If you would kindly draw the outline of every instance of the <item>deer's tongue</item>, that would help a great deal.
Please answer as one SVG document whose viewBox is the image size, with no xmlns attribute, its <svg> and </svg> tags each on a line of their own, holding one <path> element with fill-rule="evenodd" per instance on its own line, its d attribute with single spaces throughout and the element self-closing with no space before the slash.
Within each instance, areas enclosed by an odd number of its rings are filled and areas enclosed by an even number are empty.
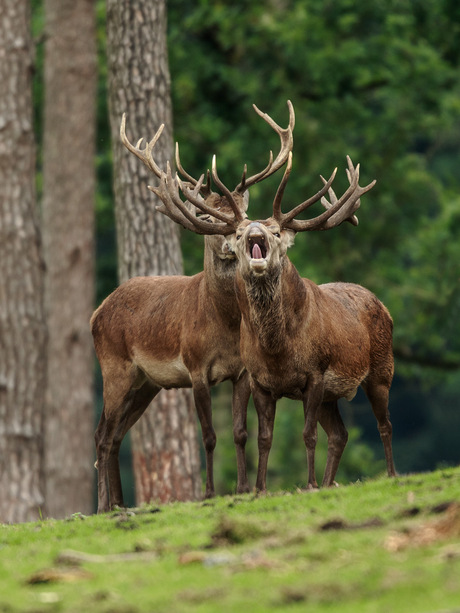
<svg viewBox="0 0 460 613">
<path fill-rule="evenodd" d="M 260 248 L 258 244 L 256 243 L 255 243 L 252 248 L 252 250 L 251 257 L 254 259 L 263 259 L 262 253 Z"/>
</svg>

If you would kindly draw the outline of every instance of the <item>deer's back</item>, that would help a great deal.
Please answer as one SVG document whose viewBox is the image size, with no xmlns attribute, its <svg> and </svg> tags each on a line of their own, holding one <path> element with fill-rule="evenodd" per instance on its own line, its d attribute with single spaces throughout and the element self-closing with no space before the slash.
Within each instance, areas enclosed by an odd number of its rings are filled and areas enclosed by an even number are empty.
<svg viewBox="0 0 460 613">
<path fill-rule="evenodd" d="M 96 348 L 101 344 L 110 345 L 121 354 L 128 352 L 131 347 L 136 344 L 147 346 L 151 337 L 158 339 L 158 351 L 167 354 L 171 350 L 177 350 L 177 345 L 180 335 L 170 333 L 174 321 L 175 332 L 181 327 L 184 314 L 183 304 L 185 295 L 189 305 L 192 309 L 200 280 L 193 277 L 177 276 L 135 277 L 122 284 L 107 297 L 94 313 L 91 319 L 91 327 Z"/>
<path fill-rule="evenodd" d="M 318 286 L 321 293 L 327 300 L 327 312 L 329 316 L 329 323 L 333 329 L 337 328 L 341 330 L 351 327 L 358 333 L 361 327 L 362 333 L 368 336 L 373 348 L 379 344 L 383 344 L 386 348 L 391 347 L 393 327 L 393 321 L 387 309 L 379 299 L 370 291 L 359 285 L 351 283 L 331 283 Z"/>
</svg>

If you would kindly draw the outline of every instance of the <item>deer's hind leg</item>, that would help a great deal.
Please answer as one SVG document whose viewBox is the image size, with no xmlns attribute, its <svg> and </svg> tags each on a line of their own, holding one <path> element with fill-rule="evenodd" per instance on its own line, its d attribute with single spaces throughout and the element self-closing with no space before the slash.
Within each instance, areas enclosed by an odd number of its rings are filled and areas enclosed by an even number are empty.
<svg viewBox="0 0 460 613">
<path fill-rule="evenodd" d="M 371 404 L 373 412 L 377 420 L 378 428 L 383 445 L 387 468 L 388 477 L 394 477 L 396 474 L 393 457 L 392 446 L 392 425 L 390 421 L 390 416 L 388 407 L 389 403 L 389 390 L 390 386 L 387 382 L 367 380 L 362 386 Z"/>
<path fill-rule="evenodd" d="M 108 465 L 108 458 L 110 451 L 113 434 L 113 430 L 116 424 L 112 426 L 106 419 L 105 408 L 105 404 L 95 433 L 96 455 L 96 461 L 95 465 L 98 472 L 97 483 L 98 481 L 98 513 L 106 512 L 110 509 L 109 498 Z"/>
<path fill-rule="evenodd" d="M 250 385 L 249 376 L 246 371 L 233 385 L 232 413 L 233 423 L 233 435 L 236 452 L 237 462 L 237 493 L 249 493 L 249 484 L 247 474 L 245 448 L 248 436 L 247 427 L 247 410 L 250 394 Z"/>
<path fill-rule="evenodd" d="M 212 421 L 211 395 L 209 385 L 207 381 L 200 377 L 196 377 L 192 381 L 193 394 L 196 409 L 200 423 L 202 434 L 202 438 L 205 451 L 206 461 L 206 481 L 205 498 L 211 498 L 215 496 L 214 482 L 213 477 L 213 461 L 214 451 L 216 444 L 216 436 Z"/>
<path fill-rule="evenodd" d="M 348 434 L 340 414 L 337 400 L 329 402 L 323 402 L 320 408 L 318 416 L 318 421 L 326 433 L 328 441 L 328 448 L 326 465 L 322 483 L 322 486 L 326 487 L 334 485 L 334 481 L 342 455 L 348 440 Z"/>
<path fill-rule="evenodd" d="M 127 431 L 126 424 L 131 422 L 132 416 L 137 415 L 136 420 L 141 414 L 134 405 L 136 398 L 136 393 L 142 387 L 139 383 L 139 373 L 131 363 L 123 361 L 115 365 L 111 364 L 110 370 L 102 365 L 104 408 L 95 435 L 96 452 L 98 473 L 98 513 L 107 511 L 115 504 L 122 503 L 121 482 L 119 472 L 118 453 L 122 438 Z"/>
<path fill-rule="evenodd" d="M 119 463 L 119 452 L 121 444 L 126 434 L 142 415 L 148 407 L 161 388 L 153 385 L 148 380 L 139 389 L 131 390 L 124 404 L 123 413 L 114 436 L 108 462 L 108 474 L 110 498 L 110 507 L 119 506 L 123 508 L 124 504 Z"/>
<path fill-rule="evenodd" d="M 272 446 L 274 425 L 276 410 L 276 401 L 271 394 L 258 385 L 257 382 L 251 379 L 251 390 L 258 419 L 258 466 L 256 482 L 256 490 L 262 492 L 266 492 L 266 480 L 269 454 Z"/>
<path fill-rule="evenodd" d="M 322 376 L 312 374 L 307 382 L 307 385 L 303 393 L 303 403 L 305 422 L 303 433 L 303 437 L 306 448 L 308 473 L 307 489 L 317 489 L 318 485 L 316 480 L 315 467 L 315 454 L 317 439 L 317 425 L 323 402 L 324 386 L 324 382 Z"/>
</svg>

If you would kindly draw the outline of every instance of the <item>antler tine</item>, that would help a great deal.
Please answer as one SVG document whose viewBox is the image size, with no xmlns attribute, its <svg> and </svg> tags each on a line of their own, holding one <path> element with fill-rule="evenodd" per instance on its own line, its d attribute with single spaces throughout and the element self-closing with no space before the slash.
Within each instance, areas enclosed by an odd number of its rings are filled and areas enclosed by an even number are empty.
<svg viewBox="0 0 460 613">
<path fill-rule="evenodd" d="M 273 204 L 273 215 L 274 219 L 280 223 L 282 219 L 281 204 L 282 198 L 284 194 L 284 191 L 292 169 L 292 151 L 289 153 L 287 165 L 281 182 L 278 188 Z"/>
<path fill-rule="evenodd" d="M 329 209 L 338 202 L 337 196 L 331 186 L 328 191 L 330 202 L 324 197 L 321 198 L 321 203 L 327 211 Z M 347 177 L 351 185 L 352 182 L 352 173 L 355 169 L 353 167 L 351 160 L 349 156 L 347 156 L 348 168 L 346 169 Z M 344 220 L 350 223 L 355 226 L 359 226 L 359 221 L 356 215 L 352 214 Z M 354 205 L 354 211 L 358 210 L 360 203 L 359 198 Z M 359 178 L 359 163 L 356 168 L 356 173 Z M 321 176 L 323 183 L 326 183 L 326 180 Z M 350 165 L 352 170 L 350 172 Z"/>
<path fill-rule="evenodd" d="M 366 186 L 362 187 L 358 185 L 359 177 L 359 163 L 355 169 L 348 155 L 347 157 L 348 169 L 347 174 L 350 185 L 343 195 L 338 200 L 333 191 L 332 203 L 323 204 L 327 210 L 317 217 L 309 220 L 296 220 L 292 214 L 295 209 L 282 218 L 282 227 L 297 231 L 326 230 L 335 227 L 350 218 L 351 223 L 353 223 L 353 215 L 360 205 L 360 197 L 374 186 L 376 182 L 375 180 Z M 321 177 L 325 184 L 322 191 L 325 193 L 330 189 L 331 180 L 326 181 Z"/>
<path fill-rule="evenodd" d="M 175 156 L 176 164 L 178 170 L 192 185 L 197 186 L 198 181 L 185 171 L 182 165 L 180 160 L 179 149 L 179 144 L 180 143 L 176 142 L 175 152 Z M 207 178 L 206 185 L 202 185 L 200 189 L 200 193 L 205 197 L 211 195 L 211 183 L 209 169 L 207 172 Z"/>
<path fill-rule="evenodd" d="M 359 222 L 357 216 L 353 213 L 358 210 L 360 206 L 360 196 L 361 196 L 368 191 L 376 184 L 376 179 L 366 186 L 362 187 L 358 185 L 360 164 L 358 163 L 356 167 L 354 167 L 350 157 L 347 154 L 347 161 L 348 167 L 346 170 L 347 177 L 350 183 L 350 191 L 352 184 L 356 183 L 356 190 L 348 202 L 345 202 L 345 206 L 340 207 L 338 200 L 334 203 L 338 208 L 338 212 L 332 215 L 326 227 L 334 227 L 344 221 L 348 221 L 354 225 L 358 225 Z"/>
<path fill-rule="evenodd" d="M 235 217 L 238 221 L 243 221 L 244 217 L 243 213 L 234 198 L 232 193 L 222 182 L 218 176 L 217 171 L 216 159 L 216 155 L 214 155 L 212 161 L 212 175 L 213 179 L 217 186 L 223 193 L 226 197 L 234 213 Z"/>
<path fill-rule="evenodd" d="M 337 172 L 337 168 L 335 168 L 330 177 L 328 181 L 323 180 L 325 184 L 322 189 L 318 191 L 315 195 L 309 198 L 309 199 L 298 205 L 288 213 L 284 214 L 281 214 L 281 219 L 283 227 L 287 227 L 286 224 L 291 223 L 294 218 L 319 200 L 326 194 L 334 180 Z"/>
<path fill-rule="evenodd" d="M 157 165 L 153 159 L 152 152 L 155 145 L 161 135 L 164 128 L 164 124 L 161 125 L 150 142 L 147 142 L 144 149 L 139 148 L 144 138 L 139 139 L 135 147 L 131 144 L 126 135 L 126 113 L 123 113 L 120 129 L 120 137 L 122 142 L 127 149 L 136 156 L 160 179 L 162 175 L 162 170 Z"/>
<path fill-rule="evenodd" d="M 232 217 L 224 213 L 213 207 L 207 205 L 205 201 L 200 197 L 198 197 L 201 186 L 205 176 L 202 174 L 193 191 L 176 176 L 176 180 L 183 194 L 189 203 L 190 203 L 202 212 L 208 214 L 225 223 L 232 223 L 233 219 Z"/>
<path fill-rule="evenodd" d="M 249 179 L 252 181 L 250 185 L 246 179 L 247 171 L 247 164 L 244 165 L 244 168 L 241 181 L 235 190 L 240 193 L 244 193 L 249 187 L 257 182 L 263 178 L 270 170 L 273 164 L 273 153 L 274 152 L 270 151 L 269 156 L 269 161 L 267 165 L 260 173 L 254 175 Z"/>
<path fill-rule="evenodd" d="M 238 223 L 236 219 L 223 223 L 209 223 L 195 216 L 181 199 L 179 195 L 178 179 L 172 177 L 170 167 L 168 166 L 167 172 L 162 174 L 160 184 L 157 188 L 149 187 L 163 202 L 163 206 L 156 207 L 159 211 L 184 227 L 198 234 L 207 235 L 228 235 L 234 232 Z"/>
<path fill-rule="evenodd" d="M 281 149 L 274 162 L 271 153 L 269 163 L 264 170 L 246 179 L 246 172 L 244 172 L 241 182 L 234 190 L 242 194 L 253 185 L 258 182 L 272 175 L 280 168 L 284 165 L 293 146 L 293 137 L 292 133 L 295 125 L 295 115 L 292 103 L 289 99 L 287 103 L 289 111 L 289 124 L 287 128 L 281 128 L 268 114 L 263 112 L 253 103 L 253 107 L 257 114 L 269 124 L 275 132 L 279 135 L 281 143 Z"/>
<path fill-rule="evenodd" d="M 187 229 L 194 230 L 192 223 L 183 215 L 177 210 L 175 210 L 173 206 L 171 206 L 169 202 L 167 207 L 164 202 L 170 198 L 165 190 L 161 181 L 158 187 L 148 186 L 148 189 L 154 193 L 163 201 L 163 205 L 157 205 L 155 209 L 171 219 L 173 221 L 181 225 Z"/>
<path fill-rule="evenodd" d="M 324 207 L 327 210 L 337 203 L 338 199 L 331 186 L 328 191 L 330 201 L 328 201 L 325 196 L 321 198 L 321 203 Z M 356 215 L 352 214 L 352 215 L 344 220 L 350 222 L 352 225 L 357 226 L 359 225 L 359 221 Z M 322 176 L 321 178 L 325 183 L 325 180 Z M 360 207 L 357 205 L 356 210 Z"/>
</svg>

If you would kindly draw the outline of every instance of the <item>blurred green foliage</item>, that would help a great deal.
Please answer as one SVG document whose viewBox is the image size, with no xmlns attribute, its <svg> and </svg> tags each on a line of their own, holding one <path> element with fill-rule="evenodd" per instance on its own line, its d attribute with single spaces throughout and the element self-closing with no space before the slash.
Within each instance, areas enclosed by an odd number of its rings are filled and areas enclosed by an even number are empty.
<svg viewBox="0 0 460 613">
<path fill-rule="evenodd" d="M 345 154 L 361 164 L 362 185 L 376 178 L 378 184 L 362 199 L 359 228 L 346 224 L 331 232 L 298 236 L 290 255 L 301 274 L 317 282 L 344 280 L 360 283 L 375 292 L 389 308 L 394 320 L 397 367 L 390 405 L 394 429 L 396 466 L 400 471 L 421 470 L 460 462 L 458 401 L 460 352 L 458 325 L 460 306 L 460 192 L 460 5 L 453 0 L 370 0 L 364 4 L 346 0 L 292 0 L 248 1 L 170 0 L 168 4 L 170 64 L 175 136 L 180 144 L 182 164 L 197 178 L 209 167 L 212 155 L 216 152 L 220 176 L 231 189 L 239 182 L 245 162 L 251 175 L 266 166 L 269 150 L 278 151 L 277 135 L 252 111 L 253 102 L 282 125 L 288 124 L 287 98 L 293 101 L 296 113 L 293 170 L 283 203 L 286 209 L 308 198 L 322 185 L 318 175 L 328 176 L 337 165 L 339 169 L 335 184 L 339 193 L 347 187 Z M 106 95 L 105 2 L 96 1 L 100 65 L 97 156 L 97 303 L 116 286 L 115 236 L 111 186 L 112 169 Z M 350 441 L 341 466 L 343 479 L 355 479 L 381 469 L 382 450 L 372 413 L 363 396 L 342 408 L 350 430 Z M 302 419 L 283 401 L 277 415 L 271 482 L 283 486 L 305 483 L 305 463 L 301 437 Z M 229 419 L 216 391 L 216 420 L 230 436 L 219 434 L 218 453 L 222 458 L 222 491 L 229 491 L 235 473 Z M 267 218 L 280 176 L 252 187 L 249 215 L 254 218 Z M 182 232 L 186 274 L 196 273 L 202 266 L 202 237 Z M 34 0 L 34 33 L 38 40 L 36 92 L 38 131 L 40 127 L 40 43 L 43 26 L 39 0 Z M 295 474 L 293 466 L 302 465 L 302 478 Z M 301 446 L 294 452 L 294 439 Z"/>
</svg>

